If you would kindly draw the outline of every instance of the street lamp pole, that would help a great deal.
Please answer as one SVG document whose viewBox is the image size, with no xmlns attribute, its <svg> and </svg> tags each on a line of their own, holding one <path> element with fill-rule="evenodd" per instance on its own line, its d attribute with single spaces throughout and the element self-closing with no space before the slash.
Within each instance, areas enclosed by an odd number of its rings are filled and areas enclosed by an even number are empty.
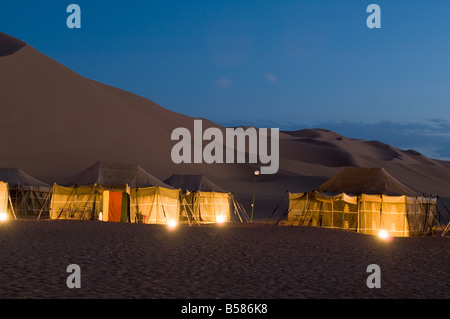
<svg viewBox="0 0 450 319">
<path fill-rule="evenodd" d="M 256 185 L 257 177 L 258 177 L 260 173 L 259 170 L 255 170 L 254 173 L 255 176 L 254 181 L 253 195 L 252 208 L 251 218 L 251 222 L 253 222 L 254 208 L 255 199 L 256 191 Z"/>
</svg>

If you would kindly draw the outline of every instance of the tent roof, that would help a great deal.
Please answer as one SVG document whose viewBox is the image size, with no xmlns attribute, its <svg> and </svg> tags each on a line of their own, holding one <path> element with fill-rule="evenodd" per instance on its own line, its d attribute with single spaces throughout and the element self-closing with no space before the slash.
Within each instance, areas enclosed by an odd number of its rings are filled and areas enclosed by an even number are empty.
<svg viewBox="0 0 450 319">
<path fill-rule="evenodd" d="M 318 187 L 317 191 L 328 193 L 344 193 L 356 195 L 363 194 L 381 194 L 395 196 L 405 195 L 412 196 L 419 195 L 414 191 L 406 186 L 393 177 L 386 171 L 382 168 L 364 168 L 344 167 L 333 177 Z"/>
<path fill-rule="evenodd" d="M 9 186 L 26 186 L 45 187 L 49 187 L 51 186 L 29 175 L 19 168 L 0 168 L 0 181 L 7 182 Z"/>
<path fill-rule="evenodd" d="M 176 188 L 184 190 L 195 191 L 216 192 L 229 193 L 226 190 L 218 186 L 211 181 L 203 175 L 173 175 L 164 181 L 164 182 Z"/>
<path fill-rule="evenodd" d="M 60 184 L 67 186 L 78 185 L 91 185 L 95 184 L 112 186 L 121 185 L 128 185 L 131 187 L 150 187 L 157 186 L 171 189 L 174 188 L 164 183 L 149 173 L 137 164 L 129 164 L 101 161 L 99 161 L 90 167 Z"/>
</svg>

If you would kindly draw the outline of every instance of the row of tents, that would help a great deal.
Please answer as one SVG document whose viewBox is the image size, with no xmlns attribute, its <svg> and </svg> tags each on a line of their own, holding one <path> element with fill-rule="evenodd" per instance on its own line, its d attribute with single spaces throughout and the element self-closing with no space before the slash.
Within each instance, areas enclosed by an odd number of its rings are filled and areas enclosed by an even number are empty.
<svg viewBox="0 0 450 319">
<path fill-rule="evenodd" d="M 250 221 L 244 208 L 234 197 L 232 193 L 218 186 L 202 175 L 174 175 L 163 182 L 153 176 L 138 165 L 103 162 L 98 162 L 90 167 L 60 184 L 48 185 L 32 177 L 19 169 L 0 169 L 0 202 L 0 213 L 8 211 L 14 216 L 37 218 L 89 220 L 136 223 L 163 224 L 183 222 L 193 224 L 223 222 L 230 221 L 234 215 L 239 221 Z M 310 226 L 346 230 L 365 234 L 376 235 L 381 231 L 387 231 L 391 236 L 400 237 L 424 236 L 431 233 L 434 226 L 440 223 L 440 213 L 438 207 L 438 198 L 430 195 L 419 194 L 397 180 L 382 168 L 363 168 L 343 167 L 339 173 L 312 191 L 301 193 L 289 193 L 289 205 L 276 224 L 296 226 Z"/>
<path fill-rule="evenodd" d="M 97 220 L 119 222 L 157 224 L 163 224 L 183 222 L 190 223 L 207 223 L 224 222 L 232 220 L 233 216 L 241 221 L 249 220 L 245 210 L 240 203 L 236 201 L 233 194 L 218 186 L 203 175 L 174 175 L 162 182 L 138 165 L 107 162 L 98 162 L 90 167 L 60 184 L 48 185 L 30 176 L 20 169 L 5 168 L 0 170 L 0 212 L 8 212 L 15 217 L 30 218 L 70 219 L 79 220 Z"/>
</svg>

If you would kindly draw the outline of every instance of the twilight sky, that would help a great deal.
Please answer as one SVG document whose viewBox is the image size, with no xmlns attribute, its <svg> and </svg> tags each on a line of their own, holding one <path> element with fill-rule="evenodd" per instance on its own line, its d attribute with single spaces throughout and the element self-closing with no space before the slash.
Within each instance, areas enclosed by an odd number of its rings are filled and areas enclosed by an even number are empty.
<svg viewBox="0 0 450 319">
<path fill-rule="evenodd" d="M 435 0 L 364 1 L 360 0 L 308 1 L 257 0 L 223 1 L 206 0 L 192 1 L 112 0 L 28 1 L 0 3 L 0 30 L 26 42 L 45 54 L 84 76 L 144 96 L 171 110 L 195 117 L 202 117 L 227 126 L 252 125 L 290 130 L 319 127 L 333 130 L 348 137 L 381 141 L 403 149 L 414 149 L 432 157 L 450 160 L 450 2 Z M 381 6 L 381 29 L 368 29 L 366 8 L 371 2 Z M 81 29 L 68 29 L 66 8 L 73 2 L 81 7 Z"/>
</svg>

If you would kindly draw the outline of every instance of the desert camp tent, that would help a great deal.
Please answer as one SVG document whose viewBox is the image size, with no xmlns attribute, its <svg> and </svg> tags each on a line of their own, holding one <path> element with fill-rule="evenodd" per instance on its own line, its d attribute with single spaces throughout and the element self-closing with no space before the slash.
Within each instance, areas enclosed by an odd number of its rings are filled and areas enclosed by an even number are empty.
<svg viewBox="0 0 450 319">
<path fill-rule="evenodd" d="M 164 183 L 137 165 L 107 162 L 97 162 L 86 170 L 67 180 L 59 185 L 55 183 L 52 190 L 51 210 L 50 215 L 51 219 L 99 219 L 105 221 L 158 224 L 165 224 L 171 221 L 177 222 L 179 217 L 179 190 Z"/>
<path fill-rule="evenodd" d="M 189 221 L 193 221 L 201 223 L 209 223 L 231 221 L 231 213 L 235 204 L 232 193 L 229 192 L 213 183 L 213 182 L 203 175 L 173 175 L 164 182 L 183 191 L 181 195 L 181 208 L 180 217 L 185 220 Z"/>
<path fill-rule="evenodd" d="M 42 213 L 48 214 L 48 207 L 46 200 L 50 192 L 51 186 L 31 176 L 19 168 L 0 168 L 0 180 L 8 183 L 9 195 L 11 199 L 12 206 L 16 215 L 20 218 L 35 217 Z"/>
<path fill-rule="evenodd" d="M 344 167 L 332 178 L 320 186 L 314 191 L 306 193 L 289 193 L 289 210 L 287 224 L 294 225 L 313 226 L 356 231 L 360 233 L 376 235 L 382 230 L 386 231 L 390 236 L 401 237 L 422 236 L 430 233 L 435 219 L 436 211 L 436 197 L 420 195 L 397 180 L 382 168 L 360 168 Z"/>
<path fill-rule="evenodd" d="M 9 197 L 8 192 L 8 188 L 7 183 L 3 182 L 0 181 L 0 213 L 7 212 L 8 208 Z"/>
<path fill-rule="evenodd" d="M 13 208 L 10 204 L 11 204 L 11 202 L 8 190 L 8 184 L 4 182 L 0 181 L 0 221 L 10 218 L 16 218 Z"/>
</svg>

